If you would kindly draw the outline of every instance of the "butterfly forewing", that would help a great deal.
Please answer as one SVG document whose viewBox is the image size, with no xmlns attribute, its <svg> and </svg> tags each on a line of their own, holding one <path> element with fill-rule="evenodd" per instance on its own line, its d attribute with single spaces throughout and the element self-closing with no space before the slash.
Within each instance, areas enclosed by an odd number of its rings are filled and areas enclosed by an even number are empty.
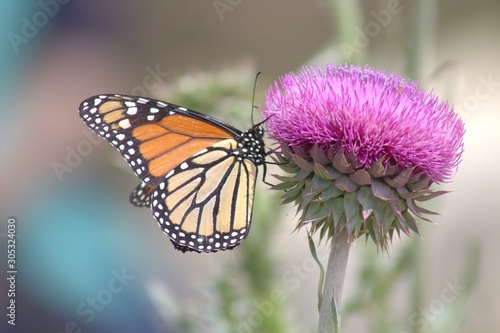
<svg viewBox="0 0 500 333">
<path fill-rule="evenodd" d="M 180 163 L 204 148 L 226 139 L 231 138 L 242 133 L 230 126 L 212 118 L 207 122 L 204 115 L 194 111 L 171 104 L 147 98 L 119 95 L 99 95 L 87 99 L 80 105 L 79 112 L 81 117 L 89 127 L 116 147 L 129 164 L 138 177 L 147 185 L 155 188 L 166 174 Z"/>
</svg>

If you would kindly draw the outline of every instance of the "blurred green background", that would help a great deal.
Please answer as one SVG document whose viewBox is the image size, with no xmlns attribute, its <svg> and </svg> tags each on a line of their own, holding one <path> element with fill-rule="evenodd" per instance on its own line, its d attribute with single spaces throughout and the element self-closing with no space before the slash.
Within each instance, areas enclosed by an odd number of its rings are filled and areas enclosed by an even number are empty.
<svg viewBox="0 0 500 333">
<path fill-rule="evenodd" d="M 452 192 L 429 205 L 442 214 L 434 219 L 439 225 L 424 225 L 421 237 L 396 239 L 388 257 L 360 239 L 352 250 L 345 285 L 344 332 L 500 332 L 500 269 L 498 263 L 500 226 L 498 214 L 500 97 L 500 1 L 492 0 L 284 1 L 247 1 L 241 0 L 187 1 L 59 0 L 23 1 L 1 0 L 1 84 L 0 89 L 1 179 L 1 329 L 6 332 L 152 332 L 314 332 L 317 321 L 317 283 L 319 271 L 309 253 L 305 231 L 294 234 L 295 212 L 284 208 L 280 213 L 278 195 L 259 183 L 250 238 L 234 250 L 216 254 L 183 254 L 176 251 L 159 229 L 149 209 L 133 208 L 127 198 L 138 181 L 116 150 L 90 133 L 76 112 L 81 100 L 98 93 L 138 94 L 166 100 L 216 116 L 242 129 L 249 128 L 254 75 L 261 70 L 255 105 L 264 105 L 266 89 L 277 77 L 307 64 L 316 66 L 325 62 L 366 64 L 421 81 L 421 85 L 453 104 L 466 123 L 465 154 L 453 183 L 440 186 Z M 5 313 L 8 286 L 6 281 L 7 218 L 17 217 L 17 277 L 16 286 L 17 326 L 8 325 Z M 318 249 L 325 262 L 327 250 L 323 243 Z M 461 287 L 450 293 L 450 283 Z"/>
</svg>

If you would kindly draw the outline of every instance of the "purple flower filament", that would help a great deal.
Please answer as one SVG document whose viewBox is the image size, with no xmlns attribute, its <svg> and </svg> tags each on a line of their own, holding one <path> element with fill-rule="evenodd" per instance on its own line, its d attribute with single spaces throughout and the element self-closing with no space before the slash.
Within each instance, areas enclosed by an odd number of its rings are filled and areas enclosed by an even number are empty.
<svg viewBox="0 0 500 333">
<path fill-rule="evenodd" d="M 334 147 L 343 148 L 346 154 L 354 156 L 359 166 L 367 168 L 382 157 L 390 164 L 397 164 L 403 169 L 415 167 L 415 172 L 424 172 L 433 182 L 448 182 L 456 169 L 463 150 L 464 125 L 460 119 L 446 102 L 442 102 L 434 95 L 418 88 L 416 82 L 407 81 L 397 75 L 385 73 L 368 67 L 327 65 L 326 70 L 308 68 L 304 68 L 299 76 L 291 73 L 282 77 L 268 91 L 266 107 L 262 112 L 264 118 L 269 118 L 266 124 L 270 137 L 291 147 L 297 146 L 307 150 L 316 144 L 325 150 Z"/>
</svg>

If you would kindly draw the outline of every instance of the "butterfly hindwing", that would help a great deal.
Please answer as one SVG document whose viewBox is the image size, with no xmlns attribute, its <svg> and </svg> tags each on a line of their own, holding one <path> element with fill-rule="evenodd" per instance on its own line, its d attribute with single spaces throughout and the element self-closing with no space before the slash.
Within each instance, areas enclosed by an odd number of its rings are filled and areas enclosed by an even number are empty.
<svg viewBox="0 0 500 333">
<path fill-rule="evenodd" d="M 225 140 L 198 153 L 170 172 L 154 192 L 151 198 L 153 214 L 164 232 L 170 237 L 176 248 L 184 251 L 209 252 L 230 249 L 238 245 L 247 235 L 249 231 L 252 213 L 253 199 L 257 169 L 255 164 L 250 160 L 242 158 L 234 153 L 237 143 L 234 139 Z"/>
<path fill-rule="evenodd" d="M 145 184 L 145 183 L 141 182 L 132 192 L 130 196 L 130 203 L 137 207 L 150 207 L 151 205 L 151 196 L 155 189 L 155 188 L 152 187 Z"/>
</svg>

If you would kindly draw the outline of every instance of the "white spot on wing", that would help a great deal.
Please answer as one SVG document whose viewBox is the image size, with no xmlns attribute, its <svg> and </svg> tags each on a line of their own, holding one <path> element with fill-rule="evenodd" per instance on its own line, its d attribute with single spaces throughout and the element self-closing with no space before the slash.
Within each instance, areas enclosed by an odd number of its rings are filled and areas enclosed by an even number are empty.
<svg viewBox="0 0 500 333">
<path fill-rule="evenodd" d="M 117 124 L 121 127 L 121 128 L 126 129 L 130 127 L 131 127 L 131 125 L 129 119 L 124 119 L 122 120 Z"/>
<path fill-rule="evenodd" d="M 131 115 L 135 115 L 137 113 L 138 109 L 137 107 L 131 107 L 127 110 L 127 114 Z"/>
</svg>

